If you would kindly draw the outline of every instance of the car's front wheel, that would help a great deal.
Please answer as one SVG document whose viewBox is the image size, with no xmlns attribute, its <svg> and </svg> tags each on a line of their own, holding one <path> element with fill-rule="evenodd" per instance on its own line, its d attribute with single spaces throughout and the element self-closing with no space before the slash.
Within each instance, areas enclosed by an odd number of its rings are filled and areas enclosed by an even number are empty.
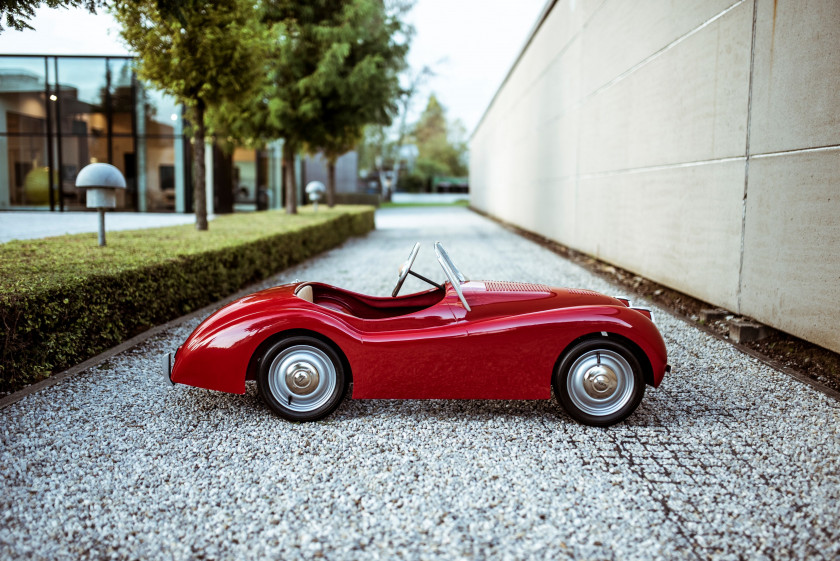
<svg viewBox="0 0 840 561">
<path fill-rule="evenodd" d="M 578 343 L 564 355 L 553 376 L 553 388 L 560 403 L 569 415 L 581 423 L 594 426 L 608 426 L 624 420 L 637 408 L 644 394 L 645 384 L 643 372 L 638 360 L 626 345 L 615 340 L 593 339 Z"/>
<path fill-rule="evenodd" d="M 302 422 L 322 419 L 334 411 L 342 401 L 347 389 L 347 380 L 340 358 L 331 346 L 316 338 L 307 336 L 294 336 L 279 341 L 270 346 L 261 357 L 257 380 L 260 393 L 265 401 L 274 412 L 289 420 Z"/>
</svg>

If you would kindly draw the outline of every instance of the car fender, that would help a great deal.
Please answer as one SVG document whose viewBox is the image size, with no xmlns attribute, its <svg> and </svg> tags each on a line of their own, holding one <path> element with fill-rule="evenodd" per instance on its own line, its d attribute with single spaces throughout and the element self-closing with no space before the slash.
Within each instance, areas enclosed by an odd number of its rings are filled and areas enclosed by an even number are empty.
<svg viewBox="0 0 840 561">
<path fill-rule="evenodd" d="M 171 375 L 171 382 L 231 393 L 244 394 L 249 362 L 262 343 L 279 333 L 289 330 L 304 330 L 313 332 L 334 341 L 352 364 L 356 347 L 361 346 L 361 334 L 354 326 L 331 314 L 302 305 L 294 307 L 281 307 L 271 310 L 262 309 L 233 316 L 227 313 L 211 316 L 198 328 L 177 351 Z"/>
<path fill-rule="evenodd" d="M 650 377 L 647 381 L 654 387 L 658 387 L 663 379 L 667 366 L 667 351 L 663 338 L 653 321 L 642 313 L 634 309 L 620 306 L 599 306 L 580 311 L 587 318 L 582 321 L 582 326 L 586 326 L 589 333 L 580 337 L 575 341 L 590 337 L 606 337 L 617 336 L 626 340 L 635 345 L 644 355 L 647 360 Z M 564 353 L 571 345 L 564 349 Z"/>
<path fill-rule="evenodd" d="M 667 358 L 664 342 L 654 323 L 641 312 L 620 305 L 593 305 L 551 309 L 513 316 L 488 318 L 470 322 L 468 314 L 465 319 L 469 335 L 482 341 L 478 348 L 484 353 L 495 353 L 492 361 L 495 367 L 518 373 L 518 387 L 530 398 L 545 398 L 550 391 L 550 382 L 555 368 L 563 354 L 577 341 L 591 337 L 620 337 L 630 342 L 640 350 L 650 367 L 650 383 L 655 386 L 659 385 L 665 373 Z M 502 350 L 516 348 L 517 352 L 514 356 Z"/>
</svg>

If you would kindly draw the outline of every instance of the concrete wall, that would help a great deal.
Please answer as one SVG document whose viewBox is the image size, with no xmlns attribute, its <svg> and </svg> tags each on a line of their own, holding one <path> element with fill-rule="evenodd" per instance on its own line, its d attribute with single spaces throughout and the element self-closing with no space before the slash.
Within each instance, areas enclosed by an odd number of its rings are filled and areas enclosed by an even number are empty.
<svg viewBox="0 0 840 561">
<path fill-rule="evenodd" d="M 833 0 L 723 0 L 687 1 L 560 0 L 547 5 L 545 15 L 471 138 L 470 177 L 473 205 L 493 215 L 711 303 L 750 317 L 839 352 L 840 332 L 833 324 L 840 310 L 840 2 Z"/>
</svg>

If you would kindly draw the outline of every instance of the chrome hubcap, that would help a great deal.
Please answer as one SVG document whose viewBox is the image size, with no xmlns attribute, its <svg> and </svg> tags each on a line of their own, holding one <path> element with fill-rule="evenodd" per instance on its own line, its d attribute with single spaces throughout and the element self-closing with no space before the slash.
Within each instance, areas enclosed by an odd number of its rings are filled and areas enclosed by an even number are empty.
<svg viewBox="0 0 840 561">
<path fill-rule="evenodd" d="M 286 371 L 286 385 L 292 393 L 299 395 L 306 395 L 311 393 L 317 388 L 320 377 L 318 372 L 311 363 L 299 362 L 291 365 Z"/>
<path fill-rule="evenodd" d="M 603 399 L 608 397 L 614 392 L 618 384 L 617 374 L 609 367 L 602 365 L 597 365 L 586 372 L 583 376 L 584 389 L 589 396 L 598 399 Z"/>
<path fill-rule="evenodd" d="M 608 416 L 621 410 L 630 400 L 634 391 L 635 380 L 631 364 L 620 354 L 611 350 L 596 350 L 586 352 L 575 360 L 570 369 L 566 381 L 568 394 L 573 403 L 584 413 L 595 416 Z"/>
<path fill-rule="evenodd" d="M 270 391 L 283 407 L 296 412 L 309 412 L 324 406 L 335 393 L 337 378 L 335 367 L 328 355 L 319 348 L 303 344 L 289 347 L 280 352 L 272 361 L 269 371 L 268 382 Z"/>
</svg>

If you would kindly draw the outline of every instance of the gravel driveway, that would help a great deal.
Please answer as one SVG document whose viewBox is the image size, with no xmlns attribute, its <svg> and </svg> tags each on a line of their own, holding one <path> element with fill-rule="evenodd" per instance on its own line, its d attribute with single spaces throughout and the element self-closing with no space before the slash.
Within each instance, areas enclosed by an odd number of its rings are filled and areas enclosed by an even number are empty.
<svg viewBox="0 0 840 561">
<path fill-rule="evenodd" d="M 182 324 L 98 366 L 0 410 L 0 559 L 51 559 L 104 558 L 139 559 L 434 559 L 637 559 L 840 558 L 840 404 L 660 310 L 656 318 L 668 346 L 674 371 L 657 390 L 649 389 L 638 411 L 625 423 L 605 430 L 577 425 L 554 402 L 460 401 L 346 401 L 332 417 L 315 424 L 292 424 L 277 418 L 263 405 L 252 382 L 245 397 L 164 384 L 157 370 L 159 353 L 177 348 L 199 320 Z M 265 286 L 294 280 L 319 280 L 374 294 L 390 294 L 398 267 L 416 240 L 424 242 L 415 269 L 441 279 L 431 243 L 441 240 L 458 266 L 471 277 L 575 286 L 616 293 L 604 280 L 460 207 L 379 210 L 376 231 L 272 278 Z M 410 278 L 404 292 L 422 285 Z"/>
</svg>

